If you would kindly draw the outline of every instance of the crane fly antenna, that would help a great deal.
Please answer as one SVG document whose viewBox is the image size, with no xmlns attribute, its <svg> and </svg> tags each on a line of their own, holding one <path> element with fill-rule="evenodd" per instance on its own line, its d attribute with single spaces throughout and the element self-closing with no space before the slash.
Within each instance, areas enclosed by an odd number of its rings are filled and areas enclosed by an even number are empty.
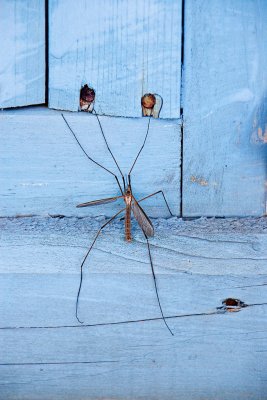
<svg viewBox="0 0 267 400">
<path fill-rule="evenodd" d="M 70 131 L 74 137 L 77 143 L 87 158 L 94 163 L 109 173 L 114 176 L 116 180 L 120 190 L 120 191 L 123 196 L 123 191 L 120 183 L 117 176 L 111 171 L 96 161 L 90 157 L 81 144 L 79 140 L 63 114 L 62 112 L 61 115 L 63 119 L 68 127 Z M 124 183 L 124 178 L 123 181 Z M 125 187 L 125 184 L 124 185 Z"/>
<path fill-rule="evenodd" d="M 125 185 L 125 179 L 121 170 L 116 159 L 111 150 L 108 143 L 102 127 L 99 117 L 96 111 L 93 108 L 92 113 L 96 116 L 101 132 L 103 137 L 106 144 L 107 148 L 111 155 L 119 171 L 122 178 L 124 187 L 124 192 L 126 188 Z"/>
<path fill-rule="evenodd" d="M 134 161 L 132 165 L 128 174 L 128 178 L 129 177 L 135 165 L 137 160 L 145 145 L 149 131 L 151 118 L 152 116 L 154 106 L 151 110 L 148 122 L 147 129 L 147 130 L 144 141 Z"/>
</svg>

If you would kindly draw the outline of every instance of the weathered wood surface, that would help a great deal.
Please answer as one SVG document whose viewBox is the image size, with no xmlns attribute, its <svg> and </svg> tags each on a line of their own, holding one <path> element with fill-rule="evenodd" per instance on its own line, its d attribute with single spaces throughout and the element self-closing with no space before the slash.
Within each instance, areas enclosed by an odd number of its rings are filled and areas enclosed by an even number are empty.
<svg viewBox="0 0 267 400">
<path fill-rule="evenodd" d="M 209 221 L 153 220 L 157 234 L 151 241 L 160 294 L 165 314 L 172 317 L 168 321 L 176 336 L 171 336 L 160 319 L 148 262 L 148 256 L 142 235 L 134 224 L 135 241 L 131 244 L 125 243 L 119 221 L 110 227 L 101 237 L 87 265 L 79 312 L 86 323 L 103 325 L 81 327 L 76 323 L 74 315 L 76 293 L 79 280 L 79 264 L 94 233 L 103 221 L 99 220 L 71 218 L 17 218 L 13 219 L 1 219 L 0 300 L 0 400 L 13 400 L 126 398 L 133 399 L 173 399 L 264 400 L 267 392 L 266 359 L 267 342 L 266 329 L 267 278 L 266 269 L 267 250 L 266 221 L 250 221 L 247 226 L 237 221 L 211 221 L 215 234 L 209 228 Z M 239 298 L 251 306 L 243 309 L 238 313 L 221 313 L 216 309 L 227 296 Z"/>
<path fill-rule="evenodd" d="M 266 149 L 264 145 L 267 141 L 266 109 L 267 111 L 267 72 L 266 68 L 267 58 L 267 3 L 263 0 L 254 1 L 208 0 L 204 1 L 188 0 L 185 4 L 185 32 L 183 98 L 184 121 L 183 160 L 183 210 L 185 216 L 207 215 L 211 216 L 258 215 L 265 215 L 266 187 Z"/>
<path fill-rule="evenodd" d="M 1 63 L 0 74 L 0 108 L 23 106 L 31 104 L 39 104 L 45 102 L 45 4 L 44 0 L 29 0 L 25 1 L 7 0 L 1 0 L 1 12 L 0 35 L 1 39 L 0 54 Z"/>
<path fill-rule="evenodd" d="M 26 110 L 3 111 L 0 115 L 1 144 L 0 151 L 1 185 L 0 204 L 0 216 L 60 214 L 71 216 L 76 215 L 80 216 L 105 214 L 111 216 L 125 205 L 122 201 L 102 206 L 82 209 L 76 209 L 77 204 L 86 201 L 118 195 L 119 190 L 114 177 L 88 160 L 80 149 L 63 120 L 60 112 L 36 107 Z M 180 211 L 180 129 L 179 120 L 166 121 L 153 119 L 150 126 L 150 132 L 145 146 L 133 170 L 132 177 L 133 190 L 137 199 L 159 190 L 163 190 L 174 214 L 178 215 Z M 116 157 L 123 172 L 127 174 L 142 144 L 146 134 L 148 118 L 133 119 L 101 117 L 103 128 L 110 146 Z M 106 147 L 95 116 L 84 113 L 66 113 L 66 117 L 90 156 L 117 174 L 116 167 Z M 142 204 L 150 216 L 168 216 L 168 211 L 161 195 L 157 195 Z"/>
<path fill-rule="evenodd" d="M 134 1 L 128 0 L 102 0 L 90 3 L 81 1 L 75 2 L 68 0 L 61 2 L 53 0 L 49 2 L 49 21 L 50 25 L 49 38 L 49 106 L 58 109 L 77 111 L 79 107 L 79 98 L 81 86 L 86 83 L 95 89 L 96 93 L 95 109 L 102 114 L 117 116 L 125 116 L 138 117 L 142 115 L 141 104 L 141 96 L 148 92 L 157 93 L 162 96 L 164 102 L 160 117 L 166 118 L 178 118 L 180 114 L 181 41 L 181 0 Z"/>
</svg>

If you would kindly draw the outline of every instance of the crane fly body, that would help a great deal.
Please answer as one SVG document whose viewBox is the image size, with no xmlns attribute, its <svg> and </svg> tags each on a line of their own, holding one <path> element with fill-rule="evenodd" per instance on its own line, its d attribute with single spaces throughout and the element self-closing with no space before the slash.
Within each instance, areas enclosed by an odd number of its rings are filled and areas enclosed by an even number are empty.
<svg viewBox="0 0 267 400">
<path fill-rule="evenodd" d="M 154 230 L 153 225 L 149 218 L 138 202 L 134 197 L 132 193 L 131 185 L 129 182 L 125 191 L 122 196 L 118 196 L 110 198 L 102 199 L 84 203 L 77 205 L 78 208 L 92 206 L 114 202 L 119 199 L 123 199 L 125 203 L 125 239 L 128 243 L 132 241 L 131 228 L 131 213 L 133 212 L 134 216 L 136 219 L 139 225 L 145 234 L 149 237 L 154 236 Z"/>
<path fill-rule="evenodd" d="M 110 148 L 106 138 L 98 115 L 93 109 L 92 113 L 96 116 L 103 139 L 110 154 L 119 172 L 121 181 L 115 173 L 93 159 L 85 150 L 64 115 L 62 113 L 62 117 L 77 143 L 85 155 L 89 160 L 103 169 L 114 177 L 121 195 L 87 202 L 77 205 L 77 208 L 95 206 L 115 202 L 120 199 L 123 199 L 125 206 L 114 215 L 106 222 L 102 225 L 96 234 L 86 253 L 80 266 L 80 282 L 76 299 L 76 318 L 78 322 L 83 323 L 79 318 L 78 313 L 79 298 L 81 292 L 83 277 L 83 267 L 99 235 L 105 227 L 109 224 L 118 216 L 124 212 L 125 236 L 125 240 L 130 243 L 132 241 L 131 226 L 131 214 L 133 214 L 144 235 L 146 241 L 148 252 L 150 266 L 153 279 L 156 296 L 161 316 L 169 332 L 173 335 L 171 330 L 166 321 L 162 308 L 159 295 L 151 252 L 150 245 L 148 238 L 154 236 L 154 229 L 152 223 L 139 203 L 149 198 L 158 194 L 161 194 L 168 210 L 171 216 L 173 215 L 171 211 L 165 196 L 162 190 L 159 190 L 137 201 L 132 192 L 131 181 L 131 173 L 145 145 L 149 131 L 151 118 L 153 110 L 152 108 L 149 116 L 146 134 L 142 145 L 132 165 L 128 174 L 125 178 Z"/>
<path fill-rule="evenodd" d="M 125 215 L 125 238 L 127 242 L 131 242 L 132 241 L 131 230 L 131 211 L 132 199 L 132 195 L 130 185 L 128 185 L 128 186 L 125 193 L 124 194 L 124 201 L 126 206 Z"/>
</svg>

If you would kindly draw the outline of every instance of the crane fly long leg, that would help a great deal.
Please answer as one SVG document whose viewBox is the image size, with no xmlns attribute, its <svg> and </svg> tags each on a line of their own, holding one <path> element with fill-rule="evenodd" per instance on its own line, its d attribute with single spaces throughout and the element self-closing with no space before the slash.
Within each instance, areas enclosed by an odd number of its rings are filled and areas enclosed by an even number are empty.
<svg viewBox="0 0 267 400">
<path fill-rule="evenodd" d="M 82 285 L 83 277 L 83 267 L 87 258 L 93 247 L 99 235 L 104 228 L 110 223 L 121 213 L 126 209 L 124 208 L 119 211 L 105 223 L 105 224 L 101 226 L 96 235 L 84 258 L 81 264 L 80 269 L 80 282 L 77 295 L 76 302 L 76 319 L 77 319 L 79 323 L 83 323 L 78 317 L 78 306 L 81 289 Z"/>
<path fill-rule="evenodd" d="M 93 206 L 115 202 L 117 199 L 122 198 L 124 197 L 122 196 L 118 196 L 114 197 L 108 198 L 96 200 L 84 203 L 79 204 L 75 207 L 79 208 L 84 207 Z"/>
<path fill-rule="evenodd" d="M 173 335 L 173 333 L 167 323 L 164 316 L 159 296 L 158 291 L 154 269 L 151 253 L 149 240 L 148 239 L 149 236 L 153 236 L 154 234 L 154 229 L 152 224 L 150 220 L 143 210 L 134 197 L 135 196 L 132 196 L 133 199 L 132 203 L 132 207 L 133 213 L 137 221 L 143 232 L 146 239 L 148 250 L 151 269 L 154 283 L 155 290 L 159 307 L 163 320 L 167 328 L 172 335 Z"/>
<path fill-rule="evenodd" d="M 163 312 L 159 296 L 158 291 L 156 279 L 154 268 L 152 260 L 151 252 L 150 248 L 150 244 L 147 236 L 143 230 L 144 235 L 146 239 L 148 249 L 150 264 L 153 278 L 155 290 L 159 307 L 162 317 L 163 320 L 167 328 L 171 334 L 172 335 L 174 335 L 167 323 L 164 315 Z"/>
<path fill-rule="evenodd" d="M 161 193 L 162 195 L 168 210 L 171 216 L 175 215 L 171 212 L 171 211 L 168 203 L 163 191 L 161 190 L 158 191 L 153 193 L 139 200 L 138 199 L 138 203 L 147 199 L 153 196 Z"/>
</svg>

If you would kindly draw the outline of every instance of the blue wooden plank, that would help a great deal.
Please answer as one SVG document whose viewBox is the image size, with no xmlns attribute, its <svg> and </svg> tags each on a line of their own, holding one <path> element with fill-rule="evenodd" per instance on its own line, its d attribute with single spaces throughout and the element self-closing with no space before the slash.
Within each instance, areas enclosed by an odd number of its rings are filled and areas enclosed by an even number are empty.
<svg viewBox="0 0 267 400">
<path fill-rule="evenodd" d="M 207 0 L 203 1 L 189 0 L 185 2 L 185 45 L 183 110 L 184 108 L 183 211 L 185 216 L 207 215 L 211 216 L 252 215 L 256 216 L 265 214 L 266 176 L 266 144 L 267 76 L 266 64 L 267 60 L 267 2 L 262 0 L 236 1 Z"/>
<path fill-rule="evenodd" d="M 130 244 L 125 242 L 119 221 L 110 227 L 100 237 L 86 264 L 79 312 L 87 324 L 104 324 L 96 326 L 79 325 L 75 319 L 75 304 L 80 272 L 79 264 L 101 221 L 94 218 L 69 218 L 57 219 L 37 217 L 17 219 L 0 219 L 1 234 L 0 281 L 0 346 L 1 350 L 0 369 L 0 399 L 11 400 L 119 399 L 192 400 L 242 400 L 265 399 L 267 358 L 266 279 L 267 235 L 262 233 L 266 227 L 266 219 L 213 220 L 213 230 L 206 219 L 183 221 L 176 219 L 155 221 L 157 235 L 150 241 L 162 306 L 175 335 L 171 336 L 161 320 L 149 265 L 147 249 L 142 232 L 135 228 L 134 241 Z M 236 312 L 223 313 L 216 309 L 227 296 L 238 298 L 251 306 Z"/>
<path fill-rule="evenodd" d="M 2 362 L 8 365 L 0 365 L 0 379 L 2 398 L 10 400 L 56 400 L 75 399 L 79 400 L 112 399 L 125 399 L 186 400 L 242 400 L 266 399 L 266 390 L 266 320 L 263 316 L 266 312 L 266 306 L 250 307 L 239 313 L 169 320 L 177 334 L 173 337 L 167 335 L 161 321 L 135 324 L 124 324 L 112 326 L 94 327 L 90 329 L 43 329 L 1 331 L 0 336 L 3 351 Z"/>
<path fill-rule="evenodd" d="M 71 134 L 61 116 L 60 112 L 39 107 L 20 110 L 3 111 L 0 116 L 1 141 L 0 156 L 1 173 L 0 215 L 11 216 L 22 214 L 58 214 L 83 216 L 90 215 L 112 215 L 124 205 L 122 201 L 97 207 L 83 208 L 75 208 L 76 204 L 101 198 L 114 196 L 120 193 L 114 177 L 87 159 Z M 168 121 L 159 119 L 152 119 L 146 144 L 132 172 L 132 185 L 136 198 L 139 199 L 159 190 L 164 190 L 174 214 L 180 215 L 180 128 L 179 120 Z M 124 174 L 127 174 L 145 138 L 149 118 L 128 118 L 100 117 L 109 144 Z M 87 113 L 66 113 L 66 117 L 90 156 L 119 176 L 119 172 L 105 145 L 96 117 Z M 148 200 L 143 204 L 149 215 L 156 217 L 169 215 L 161 194 Z"/>
<path fill-rule="evenodd" d="M 79 95 L 81 86 L 86 83 L 93 87 L 96 92 L 96 101 L 95 108 L 99 113 L 109 115 L 138 117 L 142 115 L 140 102 L 142 95 L 148 92 L 157 93 L 161 95 L 164 100 L 161 117 L 166 118 L 176 118 L 180 116 L 181 34 L 181 0 L 134 1 L 126 0 L 102 0 L 95 2 L 77 1 L 65 0 L 60 2 L 53 0 L 49 2 L 50 7 L 49 64 L 49 106 L 53 108 L 77 111 L 79 106 Z"/>
<path fill-rule="evenodd" d="M 0 107 L 4 108 L 22 106 L 33 104 L 45 103 L 45 4 L 44 0 L 29 0 L 25 1 L 7 0 L 1 1 L 1 12 L 0 35 L 1 39 L 0 54 L 1 63 L 0 76 Z"/>
</svg>

